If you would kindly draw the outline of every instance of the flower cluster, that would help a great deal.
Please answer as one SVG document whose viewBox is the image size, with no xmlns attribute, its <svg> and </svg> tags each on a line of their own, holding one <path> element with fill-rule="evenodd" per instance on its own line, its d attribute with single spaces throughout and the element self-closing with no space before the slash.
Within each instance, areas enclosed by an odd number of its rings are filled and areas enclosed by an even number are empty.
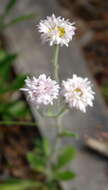
<svg viewBox="0 0 108 190">
<path fill-rule="evenodd" d="M 34 77 L 30 79 L 28 76 L 26 80 L 25 81 L 25 88 L 22 88 L 21 90 L 26 92 L 29 100 L 35 105 L 38 107 L 43 104 L 44 105 L 53 104 L 53 100 L 58 98 L 59 90 L 59 86 L 56 82 L 56 81 L 50 79 L 52 78 L 48 77 L 48 79 L 45 74 L 41 74 L 43 75 L 40 75 L 38 79 Z"/>
<path fill-rule="evenodd" d="M 72 75 L 74 76 L 70 79 L 67 79 L 67 81 L 63 81 L 62 84 L 63 88 L 62 92 L 64 97 L 65 97 L 65 100 L 68 104 L 70 108 L 74 108 L 73 107 L 78 109 L 84 112 L 86 112 L 86 108 L 89 104 L 89 106 L 93 106 L 94 95 L 94 91 L 93 93 L 91 86 L 91 82 L 86 78 L 83 79 L 83 78 L 76 76 L 78 75 Z"/>
<path fill-rule="evenodd" d="M 47 77 L 44 73 L 37 78 L 34 77 L 32 78 L 27 77 L 26 81 L 25 79 L 25 88 L 20 89 L 24 91 L 25 91 L 30 101 L 38 107 L 41 105 L 46 105 L 53 104 L 55 99 L 57 99 L 60 95 L 63 96 L 66 104 L 70 108 L 75 108 L 84 112 L 86 112 L 86 107 L 89 106 L 93 106 L 94 94 L 91 83 L 87 78 L 81 78 L 74 74 L 72 78 L 65 80 L 67 81 L 62 81 L 61 90 L 59 84 L 54 80 L 53 80 L 49 77 Z M 51 17 L 47 17 L 45 20 L 41 20 L 39 25 L 38 26 L 39 32 L 43 34 L 41 34 L 43 40 L 49 42 L 51 46 L 56 44 L 57 45 L 63 46 L 64 45 L 68 46 L 68 43 L 71 41 L 76 29 L 73 25 L 74 25 L 74 23 L 70 23 L 69 20 L 65 20 L 64 18 L 59 17 L 55 17 L 54 13 Z"/>
<path fill-rule="evenodd" d="M 31 80 L 28 76 L 27 79 L 25 81 L 26 85 L 25 88 L 20 89 L 26 92 L 29 99 L 33 104 L 37 105 L 38 108 L 40 104 L 46 105 L 50 104 L 52 105 L 54 100 L 58 98 L 61 93 L 64 98 L 67 105 L 68 104 L 70 108 L 75 108 L 80 110 L 84 112 L 86 112 L 86 107 L 89 106 L 93 106 L 94 94 L 94 93 L 92 90 L 90 80 L 89 82 L 87 78 L 83 78 L 76 76 L 78 75 L 72 75 L 74 76 L 70 79 L 67 79 L 67 81 L 63 81 L 61 90 L 59 90 L 60 88 L 56 81 L 51 79 L 50 77 L 47 78 L 45 74 L 41 74 L 38 79 L 34 77 Z M 61 91 L 62 93 L 58 92 Z"/>
<path fill-rule="evenodd" d="M 77 29 L 73 25 L 75 24 L 68 21 L 70 20 L 66 20 L 63 18 L 59 17 L 55 17 L 54 13 L 51 17 L 48 16 L 45 20 L 41 20 L 39 25 L 38 26 L 39 32 L 42 33 L 42 38 L 44 41 L 48 41 L 50 43 L 50 47 L 51 46 L 55 44 L 63 46 L 64 45 L 68 46 L 68 44 L 72 39 L 72 38 L 75 33 L 75 29 Z"/>
</svg>

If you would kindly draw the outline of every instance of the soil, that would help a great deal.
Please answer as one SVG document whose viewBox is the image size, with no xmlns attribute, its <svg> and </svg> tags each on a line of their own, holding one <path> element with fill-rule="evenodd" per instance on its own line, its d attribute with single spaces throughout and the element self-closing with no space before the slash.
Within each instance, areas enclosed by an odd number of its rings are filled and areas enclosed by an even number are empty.
<svg viewBox="0 0 108 190">
<path fill-rule="evenodd" d="M 36 127 L 26 126 L 8 125 L 10 126 L 0 126 L 0 163 L 0 181 L 8 179 L 9 176 L 25 179 L 34 177 L 39 180 L 42 178 L 42 174 L 40 177 L 40 174 L 36 173 L 34 174 L 30 168 L 30 167 L 27 161 L 26 156 L 27 152 L 33 150 L 35 141 L 41 140 L 40 139 L 40 135 Z"/>
</svg>

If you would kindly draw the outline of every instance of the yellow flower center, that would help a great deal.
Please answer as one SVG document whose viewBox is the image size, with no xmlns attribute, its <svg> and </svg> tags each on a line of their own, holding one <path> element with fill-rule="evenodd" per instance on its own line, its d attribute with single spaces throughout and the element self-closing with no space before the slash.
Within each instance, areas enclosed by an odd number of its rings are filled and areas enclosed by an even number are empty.
<svg viewBox="0 0 108 190">
<path fill-rule="evenodd" d="M 54 30 L 58 31 L 59 35 L 59 37 L 63 37 L 65 34 L 65 29 L 62 27 L 57 27 L 56 25 L 56 27 L 49 29 L 49 33 L 53 31 Z"/>
<path fill-rule="evenodd" d="M 74 91 L 79 93 L 80 98 L 83 94 L 82 90 L 80 88 L 76 88 Z"/>
<path fill-rule="evenodd" d="M 65 29 L 62 27 L 57 27 L 57 29 L 59 33 L 59 37 L 63 37 L 65 34 Z"/>
</svg>

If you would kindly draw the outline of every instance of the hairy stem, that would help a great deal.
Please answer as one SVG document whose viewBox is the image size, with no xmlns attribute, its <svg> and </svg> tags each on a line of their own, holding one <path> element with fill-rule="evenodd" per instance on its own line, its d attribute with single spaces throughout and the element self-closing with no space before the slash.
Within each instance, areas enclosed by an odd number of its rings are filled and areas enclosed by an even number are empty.
<svg viewBox="0 0 108 190">
<path fill-rule="evenodd" d="M 57 124 L 57 133 L 54 146 L 52 150 L 52 154 L 50 160 L 51 162 L 55 162 L 55 161 L 57 158 L 57 154 L 59 149 L 61 145 L 61 138 L 60 134 L 61 134 L 63 129 L 62 120 L 65 113 L 67 113 L 68 109 L 66 107 L 59 116 L 58 114 L 58 117 L 56 118 Z"/>
<path fill-rule="evenodd" d="M 54 79 L 59 82 L 59 62 L 58 64 L 59 56 L 59 49 L 60 49 L 59 45 L 56 45 L 54 51 L 53 63 L 54 69 Z"/>
<path fill-rule="evenodd" d="M 58 116 L 57 121 L 57 133 L 56 137 L 55 150 L 56 155 L 57 153 L 57 152 L 61 145 L 61 139 L 60 135 L 62 132 L 63 127 L 62 123 L 62 119 L 65 112 L 65 110 L 62 114 L 61 112 L 61 115 Z"/>
<path fill-rule="evenodd" d="M 51 112 L 50 113 L 44 112 L 38 110 L 38 114 L 39 113 L 41 117 L 46 117 L 53 118 L 57 119 L 61 114 L 69 110 L 68 109 L 65 104 L 62 108 L 61 106 L 61 109 L 55 113 Z"/>
</svg>

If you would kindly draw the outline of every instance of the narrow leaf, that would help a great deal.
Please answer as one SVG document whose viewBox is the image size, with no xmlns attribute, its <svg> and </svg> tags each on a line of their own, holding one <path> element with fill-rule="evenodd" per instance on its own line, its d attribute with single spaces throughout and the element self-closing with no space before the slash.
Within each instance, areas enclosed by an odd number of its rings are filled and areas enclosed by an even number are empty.
<svg viewBox="0 0 108 190">
<path fill-rule="evenodd" d="M 58 180 L 63 180 L 63 181 L 67 180 L 71 180 L 76 177 L 76 174 L 74 172 L 70 171 L 64 171 L 56 173 L 55 178 Z"/>
<path fill-rule="evenodd" d="M 9 27 L 15 24 L 28 20 L 35 19 L 36 18 L 36 14 L 32 14 L 34 13 L 26 15 L 25 15 L 17 17 L 14 19 L 10 21 L 6 24 L 5 23 L 4 28 Z"/>
<path fill-rule="evenodd" d="M 0 189 L 3 190 L 25 190 L 31 188 L 36 188 L 37 186 L 37 188 L 42 186 L 42 184 L 38 182 L 30 180 L 18 180 L 15 179 L 6 181 L 5 182 L 4 184 L 0 184 Z"/>
<path fill-rule="evenodd" d="M 9 11 L 13 8 L 17 1 L 18 0 L 9 0 L 9 3 L 6 5 L 5 10 L 5 15 L 9 13 Z"/>
<path fill-rule="evenodd" d="M 62 137 L 68 136 L 66 137 L 71 137 L 78 138 L 78 135 L 69 131 L 64 131 L 58 135 Z"/>
</svg>

